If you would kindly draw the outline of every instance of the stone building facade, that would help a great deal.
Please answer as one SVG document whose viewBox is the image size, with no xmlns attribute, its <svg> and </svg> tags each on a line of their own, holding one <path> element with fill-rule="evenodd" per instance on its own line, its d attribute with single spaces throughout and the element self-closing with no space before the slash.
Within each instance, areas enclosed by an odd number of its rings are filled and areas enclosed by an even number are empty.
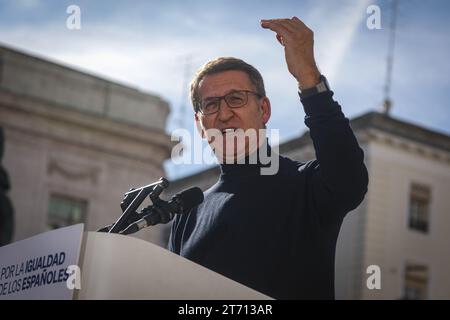
<svg viewBox="0 0 450 320">
<path fill-rule="evenodd" d="M 0 126 L 4 131 L 5 139 L 3 165 L 8 173 L 11 184 L 9 195 L 14 206 L 15 216 L 14 241 L 26 238 L 50 229 L 84 221 L 86 230 L 92 231 L 115 221 L 121 214 L 120 204 L 124 193 L 133 187 L 149 184 L 164 176 L 163 162 L 169 157 L 172 143 L 165 131 L 166 120 L 170 111 L 168 103 L 157 96 L 40 58 L 6 47 L 0 47 Z M 137 234 L 141 238 L 161 244 L 159 228 Z"/>
</svg>

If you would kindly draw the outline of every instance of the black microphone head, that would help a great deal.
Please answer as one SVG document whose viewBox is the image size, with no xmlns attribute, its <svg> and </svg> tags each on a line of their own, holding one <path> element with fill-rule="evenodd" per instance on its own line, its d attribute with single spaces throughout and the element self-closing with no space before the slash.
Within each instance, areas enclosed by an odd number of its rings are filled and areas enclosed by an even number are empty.
<svg viewBox="0 0 450 320">
<path fill-rule="evenodd" d="M 176 194 L 172 199 L 177 204 L 178 208 L 176 213 L 181 214 L 186 213 L 196 206 L 203 202 L 204 198 L 204 195 L 201 189 L 197 187 L 193 187 Z"/>
</svg>

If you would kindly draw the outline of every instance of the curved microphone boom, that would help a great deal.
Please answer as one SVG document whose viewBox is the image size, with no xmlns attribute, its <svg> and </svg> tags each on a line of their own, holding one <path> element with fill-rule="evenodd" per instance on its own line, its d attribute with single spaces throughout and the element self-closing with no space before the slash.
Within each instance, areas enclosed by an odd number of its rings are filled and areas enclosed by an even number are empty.
<svg viewBox="0 0 450 320">
<path fill-rule="evenodd" d="M 151 206 L 147 207 L 142 210 L 144 217 L 141 219 L 129 225 L 127 228 L 120 232 L 122 234 L 131 234 L 149 226 L 171 221 L 175 214 L 184 214 L 188 212 L 193 208 L 203 202 L 204 198 L 204 195 L 201 189 L 197 187 L 191 188 L 181 192 L 172 197 L 172 198 L 169 202 L 159 199 Z"/>
</svg>

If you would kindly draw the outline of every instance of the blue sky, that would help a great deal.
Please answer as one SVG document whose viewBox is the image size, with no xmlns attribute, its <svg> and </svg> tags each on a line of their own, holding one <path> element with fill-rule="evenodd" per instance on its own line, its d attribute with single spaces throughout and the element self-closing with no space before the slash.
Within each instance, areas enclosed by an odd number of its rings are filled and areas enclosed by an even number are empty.
<svg viewBox="0 0 450 320">
<path fill-rule="evenodd" d="M 326 1 L 320 0 L 268 1 L 86 1 L 0 0 L 0 42 L 4 44 L 60 62 L 159 95 L 170 103 L 172 112 L 167 124 L 167 133 L 181 125 L 193 131 L 191 107 L 183 90 L 185 74 L 190 78 L 203 63 L 218 56 L 234 56 L 242 58 L 259 69 L 265 80 L 267 93 L 272 102 L 272 117 L 268 128 L 280 129 L 281 142 L 294 137 L 307 130 L 303 122 L 304 112 L 298 100 L 295 81 L 286 69 L 283 49 L 277 42 L 273 33 L 260 27 L 259 19 L 299 16 L 315 33 L 315 51 L 319 68 L 327 77 L 346 115 L 351 118 L 372 110 L 377 110 L 382 101 L 388 38 L 389 0 L 356 0 Z M 450 2 L 443 0 L 400 0 L 391 96 L 394 102 L 392 116 L 450 135 Z M 81 9 L 82 30 L 71 31 L 66 28 L 66 7 L 76 3 Z M 371 3 L 381 7 L 381 30 L 369 30 L 366 26 L 366 9 Z M 176 166 L 168 162 L 166 168 L 169 179 L 182 176 L 205 167 L 190 165 Z M 185 69 L 186 56 L 191 56 L 190 69 Z"/>
</svg>

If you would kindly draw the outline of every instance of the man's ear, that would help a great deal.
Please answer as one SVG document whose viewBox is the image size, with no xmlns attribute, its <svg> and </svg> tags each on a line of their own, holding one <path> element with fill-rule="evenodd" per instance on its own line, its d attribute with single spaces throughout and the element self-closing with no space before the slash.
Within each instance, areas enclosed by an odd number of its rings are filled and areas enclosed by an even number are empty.
<svg viewBox="0 0 450 320">
<path fill-rule="evenodd" d="M 199 117 L 197 112 L 196 114 L 195 112 L 194 116 L 195 120 L 195 124 L 198 132 L 202 139 L 205 139 L 205 133 Z"/>
<path fill-rule="evenodd" d="M 265 97 L 263 97 L 262 100 L 262 102 L 260 106 L 260 111 L 262 115 L 262 121 L 265 126 L 269 120 L 271 116 L 271 104 L 269 98 Z"/>
</svg>

